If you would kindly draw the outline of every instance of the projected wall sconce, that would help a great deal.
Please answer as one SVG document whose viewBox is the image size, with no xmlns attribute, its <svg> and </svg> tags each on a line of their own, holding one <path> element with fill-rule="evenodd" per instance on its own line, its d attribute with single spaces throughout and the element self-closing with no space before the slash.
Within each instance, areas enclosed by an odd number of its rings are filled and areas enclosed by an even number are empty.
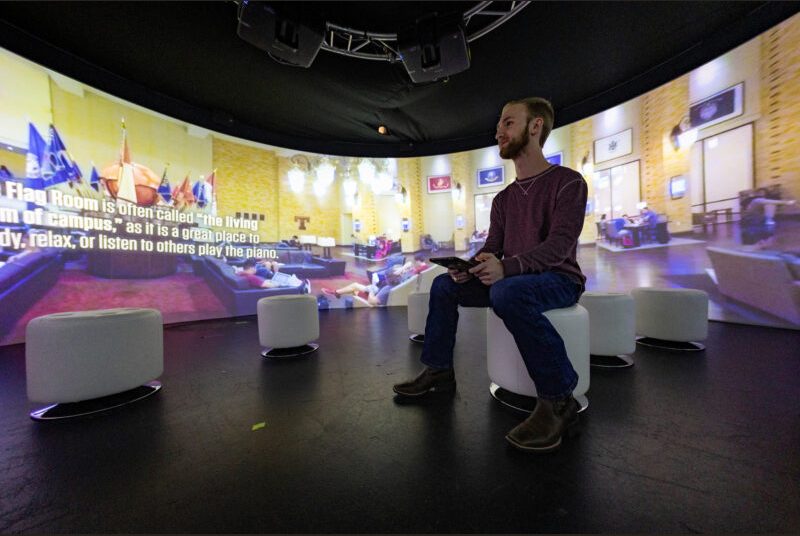
<svg viewBox="0 0 800 536">
<path fill-rule="evenodd" d="M 583 157 L 580 164 L 580 169 L 583 175 L 588 176 L 592 174 L 594 170 L 590 151 L 587 151 Z"/>
<path fill-rule="evenodd" d="M 401 221 L 401 228 L 403 232 L 409 232 L 411 228 L 411 222 L 409 218 L 408 218 L 403 217 Z"/>
<path fill-rule="evenodd" d="M 402 186 L 400 186 L 398 191 L 395 194 L 395 201 L 399 204 L 404 204 L 407 202 L 408 196 L 406 188 Z"/>
<path fill-rule="evenodd" d="M 454 200 L 458 201 L 462 199 L 463 197 L 463 190 L 462 186 L 460 182 L 456 182 L 455 186 L 452 193 L 453 197 Z"/>
<path fill-rule="evenodd" d="M 690 147 L 698 138 L 698 128 L 692 128 L 689 116 L 684 116 L 678 124 L 674 126 L 670 133 L 670 141 L 675 151 L 676 151 Z"/>
</svg>

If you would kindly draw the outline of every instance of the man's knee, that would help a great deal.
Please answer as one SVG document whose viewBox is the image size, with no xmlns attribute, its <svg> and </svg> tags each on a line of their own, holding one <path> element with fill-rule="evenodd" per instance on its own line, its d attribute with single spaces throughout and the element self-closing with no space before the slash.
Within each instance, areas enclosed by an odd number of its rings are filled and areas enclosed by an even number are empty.
<svg viewBox="0 0 800 536">
<path fill-rule="evenodd" d="M 449 274 L 442 274 L 434 278 L 430 291 L 432 296 L 445 295 L 452 295 L 456 290 L 457 283 L 453 281 Z"/>
<path fill-rule="evenodd" d="M 498 281 L 490 287 L 490 297 L 492 309 L 502 318 L 509 314 L 516 312 L 521 312 L 524 305 L 524 299 L 521 288 L 513 283 L 513 278 L 506 278 Z"/>
</svg>

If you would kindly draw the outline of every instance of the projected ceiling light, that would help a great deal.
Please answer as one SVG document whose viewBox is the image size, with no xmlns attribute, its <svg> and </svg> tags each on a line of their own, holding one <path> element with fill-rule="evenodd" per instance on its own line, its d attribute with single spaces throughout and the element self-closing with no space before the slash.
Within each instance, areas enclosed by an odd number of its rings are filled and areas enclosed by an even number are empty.
<svg viewBox="0 0 800 536">
<path fill-rule="evenodd" d="M 357 183 L 353 179 L 349 178 L 342 183 L 344 193 L 348 197 L 353 197 L 357 191 Z"/>
<path fill-rule="evenodd" d="M 374 164 L 370 160 L 365 158 L 366 159 L 362 159 L 358 166 L 358 169 L 360 180 L 365 183 L 368 184 L 372 183 L 375 177 L 376 168 Z"/>
<path fill-rule="evenodd" d="M 386 126 L 384 125 L 379 125 L 377 129 L 378 133 L 382 135 L 386 135 L 388 134 L 388 130 Z"/>
<path fill-rule="evenodd" d="M 326 193 L 327 189 L 327 185 L 323 184 L 319 179 L 313 182 L 313 191 L 316 196 L 319 197 L 323 196 Z"/>
<path fill-rule="evenodd" d="M 321 183 L 326 188 L 333 184 L 335 177 L 335 167 L 331 164 L 329 160 L 323 159 L 316 169 L 317 181 Z"/>
<path fill-rule="evenodd" d="M 290 189 L 295 193 L 302 193 L 304 189 L 305 179 L 305 173 L 300 169 L 294 166 L 288 173 Z"/>
<path fill-rule="evenodd" d="M 384 169 L 378 172 L 378 176 L 376 182 L 378 186 L 379 191 L 383 192 L 387 192 L 392 189 L 394 185 L 394 181 L 391 175 L 388 170 Z"/>
</svg>

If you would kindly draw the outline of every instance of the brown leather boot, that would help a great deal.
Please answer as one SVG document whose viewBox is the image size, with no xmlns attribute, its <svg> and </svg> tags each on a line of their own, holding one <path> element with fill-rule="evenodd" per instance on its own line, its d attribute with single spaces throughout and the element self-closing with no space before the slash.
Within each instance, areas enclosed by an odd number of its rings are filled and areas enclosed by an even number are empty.
<svg viewBox="0 0 800 536">
<path fill-rule="evenodd" d="M 518 449 L 529 452 L 544 453 L 556 450 L 561 444 L 563 435 L 573 436 L 579 432 L 578 405 L 577 401 L 571 395 L 565 398 L 557 400 L 549 400 L 538 398 L 536 407 L 529 417 L 507 434 L 506 440 Z"/>
<path fill-rule="evenodd" d="M 393 390 L 396 394 L 407 397 L 417 397 L 422 396 L 430 392 L 451 392 L 455 390 L 456 384 L 454 373 L 454 369 L 434 369 L 426 366 L 418 376 L 414 380 L 394 385 Z"/>
</svg>

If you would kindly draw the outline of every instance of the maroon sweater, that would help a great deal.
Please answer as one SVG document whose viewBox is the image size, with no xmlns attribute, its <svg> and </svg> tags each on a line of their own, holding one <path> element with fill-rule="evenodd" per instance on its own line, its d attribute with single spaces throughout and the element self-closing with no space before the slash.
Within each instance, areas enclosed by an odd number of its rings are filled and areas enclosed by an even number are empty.
<svg viewBox="0 0 800 536">
<path fill-rule="evenodd" d="M 576 260 L 578 238 L 584 223 L 587 195 L 587 184 L 579 172 L 560 166 L 553 166 L 535 176 L 515 181 L 497 194 L 491 208 L 489 233 L 484 246 L 479 252 L 502 253 L 502 261 L 505 277 L 551 270 L 564 273 L 582 286 L 586 280 Z"/>
</svg>

